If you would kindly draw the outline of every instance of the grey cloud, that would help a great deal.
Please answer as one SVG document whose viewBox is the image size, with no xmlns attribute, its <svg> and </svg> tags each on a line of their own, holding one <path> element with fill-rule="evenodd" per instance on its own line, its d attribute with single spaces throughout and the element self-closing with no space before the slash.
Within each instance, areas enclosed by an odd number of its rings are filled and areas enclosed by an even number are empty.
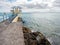
<svg viewBox="0 0 60 45">
<path fill-rule="evenodd" d="M 55 0 L 53 4 L 54 7 L 60 7 L 60 0 Z"/>
<path fill-rule="evenodd" d="M 48 4 L 35 4 L 37 5 L 31 4 L 27 4 L 22 6 L 25 6 L 23 7 L 32 8 L 48 8 Z"/>
</svg>

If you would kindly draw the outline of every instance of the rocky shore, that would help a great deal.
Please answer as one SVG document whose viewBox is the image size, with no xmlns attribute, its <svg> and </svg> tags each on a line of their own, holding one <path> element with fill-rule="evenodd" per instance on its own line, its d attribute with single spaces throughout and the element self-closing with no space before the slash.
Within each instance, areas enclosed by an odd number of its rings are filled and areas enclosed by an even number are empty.
<svg viewBox="0 0 60 45">
<path fill-rule="evenodd" d="M 32 31 L 28 28 L 27 27 L 23 27 L 24 40 L 25 44 L 26 45 L 52 45 L 50 43 L 45 37 L 42 33 L 38 32 L 30 32 Z"/>
</svg>

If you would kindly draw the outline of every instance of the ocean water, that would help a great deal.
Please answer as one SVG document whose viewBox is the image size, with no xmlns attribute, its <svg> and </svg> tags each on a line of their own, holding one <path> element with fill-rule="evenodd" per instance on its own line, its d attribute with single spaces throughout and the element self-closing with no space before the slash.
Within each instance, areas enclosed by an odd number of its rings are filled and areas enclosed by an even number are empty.
<svg viewBox="0 0 60 45">
<path fill-rule="evenodd" d="M 41 12 L 39 13 L 23 13 L 22 18 L 24 22 L 24 25 L 28 27 L 33 31 L 39 31 L 45 35 L 48 40 L 49 40 L 52 45 L 60 45 L 60 13 L 58 12 Z"/>
<path fill-rule="evenodd" d="M 0 13 L 0 22 L 2 22 L 4 20 L 9 19 L 12 15 L 12 13 L 6 13 L 4 16 L 4 13 Z"/>
</svg>

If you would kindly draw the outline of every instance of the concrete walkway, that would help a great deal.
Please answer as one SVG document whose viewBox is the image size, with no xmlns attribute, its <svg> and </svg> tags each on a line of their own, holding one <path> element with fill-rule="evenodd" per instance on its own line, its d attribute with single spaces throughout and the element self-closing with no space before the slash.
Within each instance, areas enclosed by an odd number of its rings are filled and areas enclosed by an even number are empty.
<svg viewBox="0 0 60 45">
<path fill-rule="evenodd" d="M 0 33 L 4 31 L 8 26 L 10 23 L 8 20 L 4 20 L 6 21 L 0 22 Z"/>
<path fill-rule="evenodd" d="M 9 25 L 6 30 L 2 32 L 0 36 L 1 36 L 0 39 L 0 45 L 24 45 L 24 39 L 22 27 L 22 23 L 18 22 L 14 23 L 9 24 Z"/>
<path fill-rule="evenodd" d="M 18 16 L 16 16 L 12 21 L 12 22 L 11 24 L 9 20 L 4 21 L 0 23 L 0 45 L 26 45 L 24 43 L 24 39 L 22 27 L 23 25 L 21 21 L 18 21 Z"/>
</svg>

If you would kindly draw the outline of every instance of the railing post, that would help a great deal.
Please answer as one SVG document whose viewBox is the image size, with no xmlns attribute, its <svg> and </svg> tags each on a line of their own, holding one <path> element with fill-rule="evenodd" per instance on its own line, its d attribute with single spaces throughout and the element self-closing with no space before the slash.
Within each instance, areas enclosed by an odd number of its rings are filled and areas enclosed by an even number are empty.
<svg viewBox="0 0 60 45">
<path fill-rule="evenodd" d="M 7 16 L 6 14 L 6 18 L 7 20 Z"/>
<path fill-rule="evenodd" d="M 4 14 L 3 16 L 3 22 L 4 20 Z"/>
</svg>

